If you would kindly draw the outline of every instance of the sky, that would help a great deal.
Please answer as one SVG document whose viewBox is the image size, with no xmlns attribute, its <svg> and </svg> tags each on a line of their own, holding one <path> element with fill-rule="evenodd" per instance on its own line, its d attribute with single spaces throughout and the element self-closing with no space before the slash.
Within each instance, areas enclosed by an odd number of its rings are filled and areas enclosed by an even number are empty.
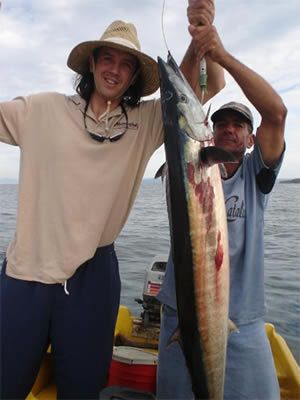
<svg viewBox="0 0 300 400">
<path fill-rule="evenodd" d="M 121 19 L 136 24 L 143 52 L 156 59 L 158 55 L 166 60 L 167 50 L 163 37 L 162 22 L 168 47 L 176 61 L 180 63 L 190 41 L 186 14 L 187 0 L 166 0 L 163 14 L 163 0 L 42 0 L 3 0 L 0 15 L 0 101 L 7 101 L 19 95 L 26 95 L 43 91 L 55 91 L 68 94 L 73 94 L 74 73 L 66 66 L 67 57 L 74 46 L 83 41 L 99 39 L 106 28 L 113 20 Z M 300 0 L 215 0 L 216 14 L 214 22 L 224 46 L 232 55 L 265 78 L 281 96 L 288 110 L 285 134 L 286 144 L 286 155 L 279 176 L 282 180 L 300 177 L 300 134 L 299 130 L 300 114 L 300 48 L 299 44 L 300 30 L 299 18 L 300 10 Z M 260 116 L 248 101 L 230 75 L 226 72 L 226 87 L 210 101 L 212 112 L 226 102 L 234 100 L 248 104 L 254 115 L 256 129 L 260 122 Z M 15 147 L 0 143 L 0 178 L 18 179 L 19 163 L 19 150 Z M 152 155 L 144 176 L 151 178 L 165 159 L 163 146 Z M 159 97 L 159 90 L 154 96 Z"/>
</svg>

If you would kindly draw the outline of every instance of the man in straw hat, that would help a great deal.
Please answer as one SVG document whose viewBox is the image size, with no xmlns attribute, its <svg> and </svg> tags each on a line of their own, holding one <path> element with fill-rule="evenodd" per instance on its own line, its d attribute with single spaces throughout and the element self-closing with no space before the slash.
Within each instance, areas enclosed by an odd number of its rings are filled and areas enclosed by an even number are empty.
<svg viewBox="0 0 300 400">
<path fill-rule="evenodd" d="M 225 50 L 215 27 L 196 27 L 200 39 L 196 43 L 202 44 L 201 37 L 205 36 L 206 40 L 210 37 L 214 44 L 209 56 L 231 74 L 248 100 L 261 116 L 261 122 L 254 136 L 254 121 L 252 113 L 246 105 L 232 101 L 221 106 L 212 116 L 215 145 L 235 155 L 237 163 L 225 163 L 227 176 L 222 179 L 228 223 L 230 266 L 230 288 L 229 317 L 239 329 L 239 333 L 231 333 L 228 340 L 224 390 L 224 400 L 258 399 L 271 400 L 280 400 L 279 387 L 269 342 L 267 338 L 264 323 L 265 306 L 264 301 L 264 214 L 270 192 L 273 188 L 282 163 L 285 149 L 284 133 L 287 110 L 281 98 L 264 79 L 245 65 L 241 63 Z M 164 305 L 160 334 L 156 399 L 194 399 L 190 377 L 180 345 L 175 342 L 170 344 L 169 340 L 178 326 L 174 268 L 170 255 L 162 287 L 157 297 Z M 253 152 L 246 151 L 253 147 Z"/>
<path fill-rule="evenodd" d="M 163 142 L 163 129 L 160 100 L 140 101 L 141 97 L 154 93 L 159 87 L 158 65 L 152 58 L 142 52 L 134 25 L 116 20 L 105 31 L 99 40 L 80 43 L 70 52 L 67 65 L 79 75 L 76 84 L 77 95 L 67 96 L 56 93 L 45 93 L 24 97 L 0 104 L 0 141 L 21 147 L 21 159 L 18 213 L 16 233 L 9 245 L 2 269 L 1 286 L 1 337 L 2 377 L 1 398 L 25 398 L 30 391 L 49 343 L 55 363 L 58 398 L 95 399 L 106 381 L 111 360 L 114 330 L 120 299 L 120 280 L 117 260 L 113 244 L 125 223 L 133 203 L 147 163 L 153 153 Z M 198 94 L 199 59 L 210 49 L 196 53 L 193 39 L 182 63 L 182 70 Z M 206 101 L 224 86 L 223 70 L 208 58 L 209 91 L 206 95 Z M 195 10 L 189 10 L 193 15 L 195 25 L 207 22 L 213 14 L 213 1 L 197 0 Z"/>
</svg>

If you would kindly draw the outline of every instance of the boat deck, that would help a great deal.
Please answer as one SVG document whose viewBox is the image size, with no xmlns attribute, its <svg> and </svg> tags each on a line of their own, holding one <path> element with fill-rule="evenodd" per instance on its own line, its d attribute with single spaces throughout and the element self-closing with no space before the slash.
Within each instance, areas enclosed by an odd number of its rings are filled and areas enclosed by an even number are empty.
<svg viewBox="0 0 300 400">
<path fill-rule="evenodd" d="M 270 342 L 280 387 L 281 400 L 300 400 L 300 369 L 289 348 L 285 341 L 276 331 L 273 325 L 266 323 L 265 325 L 267 334 Z M 144 348 L 152 352 L 157 352 L 159 332 L 159 324 L 149 324 L 146 328 L 141 319 L 133 316 L 128 308 L 124 306 L 120 306 L 115 332 L 115 345 L 135 346 L 139 348 Z M 49 400 L 56 399 L 56 388 L 54 379 L 51 355 L 51 349 L 49 348 L 45 356 L 37 378 L 31 392 L 26 400 Z"/>
</svg>

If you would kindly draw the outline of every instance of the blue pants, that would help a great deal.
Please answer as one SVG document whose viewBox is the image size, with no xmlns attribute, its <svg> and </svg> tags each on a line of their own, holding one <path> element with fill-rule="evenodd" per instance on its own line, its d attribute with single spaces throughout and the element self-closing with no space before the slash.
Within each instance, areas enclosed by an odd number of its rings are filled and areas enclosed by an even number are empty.
<svg viewBox="0 0 300 400">
<path fill-rule="evenodd" d="M 63 399 L 95 399 L 99 397 L 100 389 L 105 385 L 111 360 L 113 343 L 114 329 L 120 301 L 120 281 L 118 263 L 113 245 L 98 248 L 93 258 L 84 263 L 67 282 L 68 296 L 61 284 L 46 284 L 15 279 L 6 275 L 5 271 L 6 263 L 3 264 L 0 282 L 1 290 L 1 399 L 24 399 L 31 390 L 49 343 L 51 343 L 52 353 L 54 359 L 58 398 Z"/>
<path fill-rule="evenodd" d="M 255 322 L 239 326 L 240 333 L 234 333 L 230 334 L 228 342 L 224 392 L 224 400 L 280 400 L 279 387 L 269 343 L 266 334 L 264 326 L 264 321 L 258 320 Z M 189 373 L 186 367 L 185 360 L 180 346 L 177 342 L 168 345 L 168 340 L 178 326 L 178 321 L 176 311 L 165 305 L 161 326 L 159 349 L 159 356 L 157 374 L 157 400 L 168 399 L 179 399 L 192 400 L 194 397 L 191 387 L 191 382 Z"/>
</svg>

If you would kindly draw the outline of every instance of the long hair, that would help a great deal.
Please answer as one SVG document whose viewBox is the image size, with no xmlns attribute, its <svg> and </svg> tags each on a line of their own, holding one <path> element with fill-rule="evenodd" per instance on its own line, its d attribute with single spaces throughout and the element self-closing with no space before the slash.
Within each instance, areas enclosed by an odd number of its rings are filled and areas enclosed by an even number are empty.
<svg viewBox="0 0 300 400">
<path fill-rule="evenodd" d="M 94 77 L 93 73 L 89 71 L 89 63 L 87 63 L 86 70 L 83 74 L 77 74 L 76 79 L 75 77 L 74 87 L 76 91 L 87 103 L 89 102 L 95 86 L 94 81 Z M 123 95 L 121 100 L 123 104 L 125 103 L 132 107 L 140 103 L 143 88 L 144 84 L 142 76 L 139 74 L 134 84 L 129 87 Z M 100 48 L 96 48 L 93 52 L 93 56 L 96 63 Z M 137 70 L 139 69 L 139 65 L 137 65 Z"/>
</svg>

